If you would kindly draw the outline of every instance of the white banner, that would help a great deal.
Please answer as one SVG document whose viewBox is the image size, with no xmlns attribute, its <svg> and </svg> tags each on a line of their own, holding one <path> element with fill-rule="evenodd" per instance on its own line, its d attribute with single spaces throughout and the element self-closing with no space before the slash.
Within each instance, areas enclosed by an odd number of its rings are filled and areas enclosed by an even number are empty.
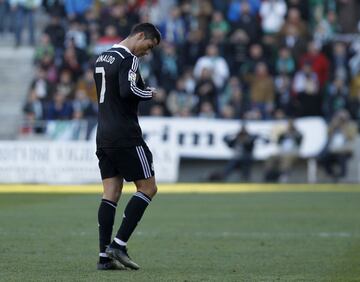
<svg viewBox="0 0 360 282">
<path fill-rule="evenodd" d="M 101 179 L 97 166 L 97 160 L 95 154 L 95 147 L 93 142 L 67 142 L 45 141 L 35 141 L 31 142 L 21 141 L 4 141 L 0 143 L 0 181 L 8 183 L 86 183 L 99 182 Z"/>
<path fill-rule="evenodd" d="M 0 183 L 38 183 L 61 184 L 98 183 L 102 180 L 100 174 L 98 167 L 98 161 L 95 153 L 96 149 L 93 141 L 32 141 L 0 141 Z M 156 177 L 158 182 L 174 182 L 177 180 L 179 160 L 175 150 L 165 145 L 160 147 L 154 146 L 150 143 L 149 146 L 153 154 Z"/>
<path fill-rule="evenodd" d="M 208 159 L 230 159 L 233 155 L 233 151 L 228 147 L 224 141 L 224 137 L 228 135 L 235 135 L 241 127 L 241 122 L 233 120 L 224 120 L 193 118 L 142 118 L 140 121 L 146 140 L 155 140 L 159 147 L 171 141 L 172 147 L 177 149 L 181 157 Z M 286 129 L 287 125 L 287 121 L 248 121 L 246 126 L 250 133 L 261 137 L 256 140 L 254 151 L 255 158 L 262 161 L 278 151 L 277 143 L 277 138 L 280 132 Z M 302 143 L 300 149 L 300 156 L 304 158 L 312 157 L 317 155 L 325 145 L 327 138 L 327 126 L 325 122 L 322 118 L 310 117 L 312 118 L 300 118 L 295 121 L 295 126 L 303 135 Z"/>
<path fill-rule="evenodd" d="M 0 183 L 98 183 L 101 179 L 97 164 L 98 161 L 95 154 L 95 128 L 90 141 L 0 141 Z M 233 156 L 233 152 L 224 141 L 224 136 L 236 134 L 241 127 L 240 121 L 191 118 L 156 118 L 149 117 L 140 119 L 141 124 L 146 141 L 153 154 L 156 178 L 158 182 L 176 182 L 178 178 L 179 162 L 180 157 L 208 159 L 228 159 Z M 259 160 L 265 159 L 277 152 L 277 135 L 287 127 L 287 121 L 247 121 L 248 132 L 263 137 L 257 139 L 254 150 L 255 158 Z M 325 145 L 327 137 L 327 126 L 322 118 L 302 118 L 295 121 L 295 125 L 303 135 L 300 151 L 301 157 L 307 158 L 316 156 Z"/>
</svg>

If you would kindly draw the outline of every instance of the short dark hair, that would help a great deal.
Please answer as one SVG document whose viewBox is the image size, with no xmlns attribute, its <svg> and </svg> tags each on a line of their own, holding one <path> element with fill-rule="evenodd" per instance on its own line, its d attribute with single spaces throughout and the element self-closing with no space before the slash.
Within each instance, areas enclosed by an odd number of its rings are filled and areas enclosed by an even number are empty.
<svg viewBox="0 0 360 282">
<path fill-rule="evenodd" d="M 132 36 L 138 33 L 143 32 L 144 32 L 145 38 L 148 39 L 157 39 L 158 44 L 159 44 L 161 40 L 161 36 L 160 32 L 153 24 L 149 23 L 139 23 L 133 27 L 130 33 L 130 36 Z"/>
</svg>

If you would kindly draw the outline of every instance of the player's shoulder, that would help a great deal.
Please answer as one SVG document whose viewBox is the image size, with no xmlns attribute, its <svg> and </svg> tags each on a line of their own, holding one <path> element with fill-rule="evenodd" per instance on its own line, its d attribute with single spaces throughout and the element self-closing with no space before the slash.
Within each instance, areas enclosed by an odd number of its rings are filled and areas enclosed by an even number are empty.
<svg viewBox="0 0 360 282">
<path fill-rule="evenodd" d="M 116 44 L 109 49 L 101 53 L 97 58 L 95 63 L 107 63 L 111 65 L 120 63 L 121 61 L 126 60 L 132 60 L 132 59 L 134 55 L 126 48 L 126 49 L 121 47 L 123 46 Z"/>
</svg>

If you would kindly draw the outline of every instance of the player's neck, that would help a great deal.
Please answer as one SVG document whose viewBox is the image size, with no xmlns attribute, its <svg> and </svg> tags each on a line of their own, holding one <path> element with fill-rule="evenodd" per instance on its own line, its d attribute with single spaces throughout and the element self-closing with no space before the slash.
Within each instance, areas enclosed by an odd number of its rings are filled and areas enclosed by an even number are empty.
<svg viewBox="0 0 360 282">
<path fill-rule="evenodd" d="M 132 38 L 127 37 L 129 38 L 125 38 L 123 41 L 122 40 L 119 44 L 129 49 L 129 51 L 133 53 L 135 44 L 134 44 L 133 40 L 130 39 Z"/>
</svg>

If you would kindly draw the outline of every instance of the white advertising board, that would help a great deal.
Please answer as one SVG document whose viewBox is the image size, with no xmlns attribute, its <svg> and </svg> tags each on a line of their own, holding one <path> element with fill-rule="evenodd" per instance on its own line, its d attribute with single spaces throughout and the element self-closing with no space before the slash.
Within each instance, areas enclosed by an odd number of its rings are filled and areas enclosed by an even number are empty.
<svg viewBox="0 0 360 282">
<path fill-rule="evenodd" d="M 98 167 L 98 161 L 95 152 L 95 143 L 87 141 L 63 141 L 59 142 L 55 141 L 0 141 L 0 183 L 35 183 L 66 184 L 99 183 L 101 179 Z M 159 182 L 172 182 L 176 181 L 178 172 L 178 155 L 168 147 L 164 146 L 163 147 L 153 146 L 150 142 L 149 146 L 153 154 L 156 177 Z"/>
<path fill-rule="evenodd" d="M 95 130 L 91 135 L 93 140 L 85 141 L 73 141 L 69 140 L 53 141 L 0 141 L 0 183 L 97 183 L 101 180 L 97 164 L 97 159 L 95 153 Z M 241 126 L 241 121 L 191 118 L 155 118 L 150 117 L 139 119 L 147 143 L 153 154 L 156 177 L 158 182 L 176 182 L 178 177 L 179 161 L 181 157 L 205 159 L 228 159 L 233 156 L 233 152 L 224 141 L 224 136 L 236 134 Z M 303 138 L 300 150 L 301 157 L 308 158 L 316 156 L 326 144 L 327 126 L 322 118 L 302 118 L 296 120 L 295 125 L 303 134 Z M 277 152 L 276 137 L 287 125 L 285 121 L 247 121 L 248 132 L 263 137 L 256 140 L 254 157 L 260 161 Z"/>
<path fill-rule="evenodd" d="M 192 118 L 142 118 L 140 121 L 146 140 L 155 140 L 161 146 L 169 141 L 178 150 L 180 157 L 208 159 L 230 159 L 233 155 L 233 151 L 228 147 L 224 141 L 225 136 L 236 134 L 241 127 L 241 121 Z M 276 143 L 279 132 L 283 131 L 287 125 L 287 121 L 248 121 L 246 124 L 247 128 L 250 133 L 262 137 L 257 139 L 254 150 L 255 159 L 262 160 L 277 152 L 278 148 Z M 304 158 L 312 157 L 317 155 L 325 145 L 327 138 L 327 126 L 323 118 L 300 118 L 295 121 L 295 125 L 302 134 L 303 138 L 300 150 L 300 156 Z"/>
</svg>

